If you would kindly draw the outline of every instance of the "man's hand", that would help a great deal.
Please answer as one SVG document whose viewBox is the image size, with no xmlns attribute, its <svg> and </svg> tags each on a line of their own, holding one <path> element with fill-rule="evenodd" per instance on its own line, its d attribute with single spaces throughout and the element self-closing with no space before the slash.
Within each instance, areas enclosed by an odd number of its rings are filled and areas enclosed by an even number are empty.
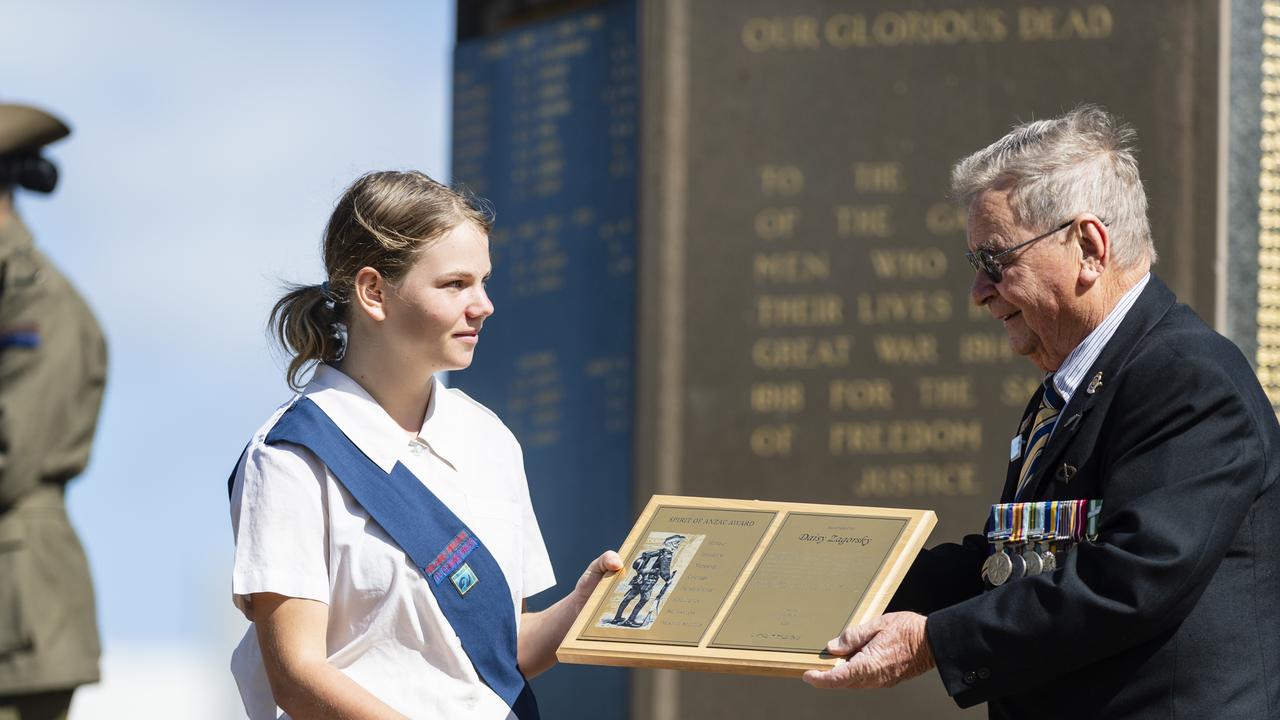
<svg viewBox="0 0 1280 720">
<path fill-rule="evenodd" d="M 926 617 L 915 613 L 898 612 L 888 614 L 871 621 L 846 630 L 838 637 L 828 643 L 827 649 L 833 656 L 848 657 L 846 661 L 827 671 L 809 670 L 804 675 L 804 680 L 812 686 L 826 688 L 885 688 L 922 674 L 936 665 L 925 633 Z"/>
</svg>

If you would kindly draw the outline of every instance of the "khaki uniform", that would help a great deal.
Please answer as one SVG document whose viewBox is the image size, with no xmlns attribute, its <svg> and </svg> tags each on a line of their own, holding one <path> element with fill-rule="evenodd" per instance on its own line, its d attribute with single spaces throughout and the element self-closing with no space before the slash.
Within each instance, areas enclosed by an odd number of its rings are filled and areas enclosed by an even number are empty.
<svg viewBox="0 0 1280 720">
<path fill-rule="evenodd" d="M 99 645 L 91 580 L 86 557 L 66 514 L 62 490 L 87 464 L 106 377 L 106 352 L 103 334 L 85 302 L 33 243 L 31 236 L 15 214 L 8 222 L 0 219 L 0 696 L 69 689 L 98 679 Z"/>
</svg>

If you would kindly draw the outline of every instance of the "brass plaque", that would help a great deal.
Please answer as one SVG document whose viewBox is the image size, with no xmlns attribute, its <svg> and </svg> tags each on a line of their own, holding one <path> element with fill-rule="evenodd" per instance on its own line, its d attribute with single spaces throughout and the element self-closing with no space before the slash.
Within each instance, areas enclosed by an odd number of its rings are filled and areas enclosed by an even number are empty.
<svg viewBox="0 0 1280 720">
<path fill-rule="evenodd" d="M 837 660 L 823 654 L 826 642 L 849 626 L 871 619 L 882 612 L 937 520 L 932 511 L 654 495 L 621 549 L 625 569 L 602 580 L 556 653 L 565 662 L 795 676 L 810 668 L 830 668 Z"/>
<path fill-rule="evenodd" d="M 589 623 L 582 637 L 586 639 L 678 645 L 697 645 L 777 514 L 769 511 L 725 510 L 676 506 L 659 506 L 642 533 L 641 540 L 624 559 L 624 571 L 612 579 L 612 590 L 602 597 L 592 613 L 595 623 Z"/>
<path fill-rule="evenodd" d="M 710 646 L 717 647 L 787 651 L 820 652 L 828 641 L 849 625 L 860 603 L 884 567 L 908 523 L 908 519 L 791 512 L 761 559 Z"/>
</svg>

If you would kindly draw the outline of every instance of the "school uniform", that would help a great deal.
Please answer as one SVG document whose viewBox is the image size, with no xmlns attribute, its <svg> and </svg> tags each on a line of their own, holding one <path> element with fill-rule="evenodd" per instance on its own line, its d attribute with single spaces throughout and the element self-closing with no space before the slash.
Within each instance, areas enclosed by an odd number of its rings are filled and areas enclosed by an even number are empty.
<svg viewBox="0 0 1280 720">
<path fill-rule="evenodd" d="M 335 368 L 321 364 L 302 394 L 277 410 L 250 442 L 233 478 L 231 514 L 236 541 L 233 581 L 233 602 L 246 612 L 250 594 L 264 592 L 325 602 L 330 607 L 326 641 L 329 662 L 387 704 L 410 717 L 513 718 L 510 707 L 479 674 L 459 637 L 468 629 L 452 625 L 435 593 L 456 591 L 438 577 L 434 590 L 425 563 L 416 563 L 355 498 L 348 485 L 321 457 L 302 429 L 281 439 L 285 425 L 307 408 L 322 422 L 331 421 L 369 467 L 388 473 L 407 471 L 459 519 L 491 554 L 502 577 L 478 576 L 487 591 L 504 580 L 509 591 L 510 612 L 518 626 L 522 600 L 555 584 L 551 564 L 531 505 L 519 443 L 499 419 L 476 401 L 436 381 L 420 432 L 412 440 L 360 385 Z M 281 717 L 268 687 L 255 628 L 251 626 L 233 656 L 232 667 L 250 720 Z M 465 612 L 454 620 L 469 622 Z"/>
</svg>

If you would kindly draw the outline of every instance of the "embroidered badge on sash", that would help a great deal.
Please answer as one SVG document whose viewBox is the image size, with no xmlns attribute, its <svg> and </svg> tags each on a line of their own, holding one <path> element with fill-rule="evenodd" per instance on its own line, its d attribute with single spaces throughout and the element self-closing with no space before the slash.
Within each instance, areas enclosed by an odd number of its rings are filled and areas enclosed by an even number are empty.
<svg viewBox="0 0 1280 720">
<path fill-rule="evenodd" d="M 462 566 L 467 557 L 478 547 L 478 541 L 465 530 L 458 533 L 450 542 L 423 571 L 437 586 Z M 476 578 L 469 568 L 466 568 L 471 580 L 466 589 L 475 583 Z M 459 582 L 456 577 L 452 579 L 456 587 Z M 460 592 L 466 593 L 460 587 Z"/>
<path fill-rule="evenodd" d="M 478 583 L 478 578 L 467 564 L 463 564 L 459 569 L 450 576 L 451 581 L 459 593 L 463 596 Z"/>
</svg>

